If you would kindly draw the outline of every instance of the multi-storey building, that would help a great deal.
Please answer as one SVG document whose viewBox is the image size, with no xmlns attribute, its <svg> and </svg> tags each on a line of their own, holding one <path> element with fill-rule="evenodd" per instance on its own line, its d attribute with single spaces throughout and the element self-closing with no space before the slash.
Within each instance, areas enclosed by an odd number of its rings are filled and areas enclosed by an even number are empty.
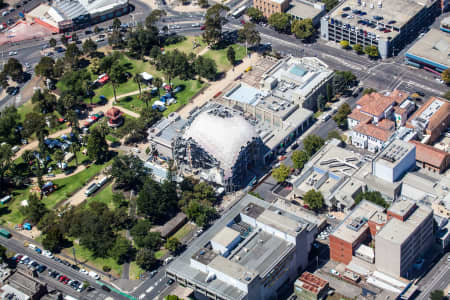
<svg viewBox="0 0 450 300">
<path fill-rule="evenodd" d="M 289 5 L 289 0 L 253 0 L 253 6 L 261 11 L 266 18 L 269 18 L 272 14 L 277 13 L 285 12 L 288 9 Z"/>
<path fill-rule="evenodd" d="M 433 22 L 434 18 L 440 13 L 440 1 L 436 0 L 418 1 L 397 0 L 395 1 L 383 1 L 348 0 L 339 2 L 341 3 L 321 19 L 321 38 L 326 40 L 338 42 L 343 40 L 348 41 L 351 45 L 358 44 L 364 46 L 377 46 L 381 57 L 385 58 L 399 53 L 402 48 L 416 38 L 415 32 L 417 34 L 422 27 Z"/>
</svg>

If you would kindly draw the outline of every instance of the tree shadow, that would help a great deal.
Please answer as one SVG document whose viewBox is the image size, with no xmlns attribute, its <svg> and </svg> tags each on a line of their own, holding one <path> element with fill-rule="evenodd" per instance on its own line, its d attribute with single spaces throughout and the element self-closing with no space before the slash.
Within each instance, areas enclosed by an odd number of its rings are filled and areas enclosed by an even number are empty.
<svg viewBox="0 0 450 300">
<path fill-rule="evenodd" d="M 79 58 L 78 65 L 80 68 L 85 68 L 89 66 L 90 62 L 90 61 L 84 58 L 81 58 L 80 60 Z"/>
<path fill-rule="evenodd" d="M 100 58 L 100 59 L 104 57 L 106 55 L 102 52 L 97 51 L 93 52 L 91 55 L 90 54 L 91 58 Z"/>
</svg>

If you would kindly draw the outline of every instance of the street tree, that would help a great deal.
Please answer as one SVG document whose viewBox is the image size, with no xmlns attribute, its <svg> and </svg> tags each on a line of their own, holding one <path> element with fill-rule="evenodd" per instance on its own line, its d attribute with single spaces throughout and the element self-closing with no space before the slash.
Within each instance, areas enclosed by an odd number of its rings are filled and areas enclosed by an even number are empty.
<svg viewBox="0 0 450 300">
<path fill-rule="evenodd" d="M 256 27 L 255 24 L 251 23 L 245 23 L 243 27 L 243 28 L 238 31 L 238 36 L 240 41 L 246 43 L 246 45 L 254 46 L 255 45 L 259 45 L 261 38 L 259 32 Z"/>
<path fill-rule="evenodd" d="M 349 42 L 345 40 L 341 40 L 340 43 L 341 47 L 346 50 L 350 48 L 350 44 Z"/>
<path fill-rule="evenodd" d="M 109 154 L 108 149 L 108 145 L 105 138 L 105 134 L 100 130 L 96 128 L 94 128 L 89 136 L 87 144 L 87 154 L 90 160 L 92 161 L 96 161 L 97 163 L 101 163 L 107 160 Z"/>
<path fill-rule="evenodd" d="M 22 80 L 23 78 L 23 69 L 22 65 L 17 59 L 13 58 L 9 58 L 6 64 L 4 65 L 3 70 L 12 80 L 18 82 Z"/>
<path fill-rule="evenodd" d="M 284 33 L 289 33 L 291 25 L 290 22 L 290 17 L 289 15 L 285 13 L 279 12 L 280 13 L 275 13 L 270 16 L 268 20 L 268 22 L 276 31 Z"/>
<path fill-rule="evenodd" d="M 364 52 L 371 58 L 378 58 L 379 56 L 379 52 L 377 46 L 373 45 L 370 45 L 365 47 Z"/>
<path fill-rule="evenodd" d="M 444 292 L 441 290 L 435 290 L 430 293 L 430 300 L 441 300 L 445 299 Z"/>
<path fill-rule="evenodd" d="M 246 14 L 250 17 L 251 21 L 255 23 L 259 23 L 265 21 L 266 19 L 262 12 L 258 9 L 254 7 L 249 7 L 246 12 Z"/>
<path fill-rule="evenodd" d="M 364 49 L 362 45 L 360 44 L 356 44 L 354 45 L 353 46 L 353 50 L 358 54 L 362 54 L 364 53 Z"/>
<path fill-rule="evenodd" d="M 194 221 L 198 226 L 203 227 L 207 226 L 217 217 L 217 213 L 214 207 L 210 205 L 205 203 L 201 203 L 198 201 L 192 201 L 183 209 L 189 219 Z"/>
<path fill-rule="evenodd" d="M 179 252 L 182 246 L 181 242 L 175 237 L 170 237 L 167 241 L 165 245 L 165 248 L 169 250 L 171 253 L 176 254 Z"/>
<path fill-rule="evenodd" d="M 307 153 L 303 150 L 297 150 L 292 153 L 292 160 L 294 168 L 301 170 L 309 159 L 309 157 Z"/>
<path fill-rule="evenodd" d="M 198 5 L 202 8 L 207 8 L 209 5 L 208 0 L 199 0 L 198 3 Z"/>
<path fill-rule="evenodd" d="M 319 210 L 323 207 L 324 203 L 324 199 L 322 193 L 313 189 L 312 189 L 305 193 L 303 197 L 303 201 L 307 204 L 309 208 L 315 211 Z"/>
<path fill-rule="evenodd" d="M 56 39 L 52 38 L 49 40 L 49 46 L 53 48 L 56 47 L 57 43 Z"/>
<path fill-rule="evenodd" d="M 288 177 L 290 173 L 290 168 L 284 164 L 281 164 L 279 167 L 273 170 L 272 175 L 279 183 L 284 182 Z"/>
<path fill-rule="evenodd" d="M 345 130 L 347 127 L 347 117 L 351 112 L 351 108 L 347 103 L 343 103 L 338 109 L 336 113 L 333 117 L 333 119 L 341 129 Z"/>
<path fill-rule="evenodd" d="M 333 131 L 329 131 L 327 135 L 327 140 L 330 140 L 334 138 L 334 139 L 338 139 L 338 140 L 342 141 L 342 137 L 341 136 L 337 130 L 331 130 Z"/>
<path fill-rule="evenodd" d="M 307 18 L 307 19 L 298 20 L 294 20 L 292 23 L 291 28 L 291 32 L 294 33 L 297 38 L 303 40 L 307 40 L 314 36 L 315 32 L 315 28 L 314 27 L 311 19 Z"/>
<path fill-rule="evenodd" d="M 65 239 L 62 231 L 59 225 L 57 224 L 53 224 L 55 225 L 49 227 L 49 229 L 45 231 L 45 234 L 42 243 L 45 249 L 46 249 L 53 252 L 57 252 L 61 249 L 64 244 Z"/>
<path fill-rule="evenodd" d="M 42 56 L 39 62 L 35 67 L 35 71 L 36 75 L 41 76 L 47 79 L 48 78 L 52 78 L 54 73 L 54 68 L 55 62 L 52 57 Z"/>
<path fill-rule="evenodd" d="M 309 134 L 303 141 L 304 149 L 308 155 L 310 157 L 318 151 L 324 144 L 324 140 L 320 137 L 316 135 L 312 134 Z"/>
<path fill-rule="evenodd" d="M 324 0 L 323 2 L 325 3 L 326 11 L 330 11 L 340 2 L 337 0 Z"/>
<path fill-rule="evenodd" d="M 352 72 L 348 71 L 336 71 L 334 76 L 333 79 L 333 88 L 336 93 L 340 93 L 351 87 L 355 85 L 356 81 L 356 77 Z"/>
<path fill-rule="evenodd" d="M 156 10 L 152 10 L 152 12 L 146 17 L 145 21 L 145 25 L 147 29 L 152 29 L 153 26 L 154 28 L 155 23 L 159 21 L 162 17 L 166 15 L 166 13 L 164 10 L 154 9 Z"/>
<path fill-rule="evenodd" d="M 227 53 L 227 58 L 231 65 L 234 66 L 236 62 L 236 54 L 234 48 L 230 46 L 229 48 L 228 46 Z"/>
<path fill-rule="evenodd" d="M 88 55 L 92 55 L 97 49 L 97 43 L 92 40 L 93 39 L 87 38 L 89 39 L 86 39 L 82 46 L 84 54 Z"/>
<path fill-rule="evenodd" d="M 94 29 L 94 33 L 96 34 L 100 33 L 100 28 L 97 26 L 95 26 Z"/>
<path fill-rule="evenodd" d="M 450 84 L 450 69 L 447 69 L 443 71 L 441 75 L 442 80 L 447 84 Z"/>
<path fill-rule="evenodd" d="M 155 254 L 152 250 L 143 248 L 138 251 L 136 257 L 136 262 L 138 266 L 144 270 L 149 271 L 155 269 L 158 265 L 158 260 L 155 258 Z"/>
<path fill-rule="evenodd" d="M 80 50 L 76 44 L 75 43 L 72 43 L 68 44 L 64 57 L 64 61 L 72 67 L 72 68 L 76 67 L 78 63 L 78 59 L 81 55 L 82 54 Z"/>
<path fill-rule="evenodd" d="M 60 40 L 63 45 L 66 46 L 68 45 L 68 39 L 64 34 L 62 35 Z"/>
<path fill-rule="evenodd" d="M 230 10 L 228 7 L 221 4 L 216 4 L 207 9 L 205 17 L 204 30 L 202 36 L 206 43 L 210 46 L 214 46 L 218 44 L 221 40 L 222 36 L 222 26 L 226 19 L 225 16 L 226 12 Z"/>
<path fill-rule="evenodd" d="M 115 17 L 117 18 L 114 18 L 112 25 L 112 27 L 115 31 L 116 30 L 120 29 L 121 25 L 122 25 L 122 23 L 119 18 Z"/>
</svg>

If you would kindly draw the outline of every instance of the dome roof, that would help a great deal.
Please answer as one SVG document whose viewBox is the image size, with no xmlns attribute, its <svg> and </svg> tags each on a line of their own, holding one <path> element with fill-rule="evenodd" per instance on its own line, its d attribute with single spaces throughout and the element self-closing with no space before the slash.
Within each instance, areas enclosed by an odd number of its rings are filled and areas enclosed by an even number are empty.
<svg viewBox="0 0 450 300">
<path fill-rule="evenodd" d="M 254 126 L 247 121 L 244 117 L 230 110 L 226 110 L 227 114 L 223 115 L 224 110 L 219 111 L 222 113 L 216 113 L 212 110 L 201 113 L 197 116 L 186 130 L 183 136 L 184 139 L 192 138 L 195 142 L 212 156 L 221 162 L 222 167 L 227 174 L 235 162 L 241 150 L 241 147 L 245 147 L 251 141 L 258 136 Z"/>
</svg>

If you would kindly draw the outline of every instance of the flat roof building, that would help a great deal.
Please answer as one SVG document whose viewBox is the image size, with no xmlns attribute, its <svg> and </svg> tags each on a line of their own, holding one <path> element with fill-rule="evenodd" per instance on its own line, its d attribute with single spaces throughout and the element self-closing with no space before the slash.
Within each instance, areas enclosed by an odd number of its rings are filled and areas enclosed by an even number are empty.
<svg viewBox="0 0 450 300">
<path fill-rule="evenodd" d="M 288 9 L 289 5 L 289 0 L 266 0 L 268 1 L 260 0 L 253 0 L 253 6 L 261 11 L 266 18 L 269 18 L 272 14 L 276 13 L 280 13 L 284 12 Z"/>
<path fill-rule="evenodd" d="M 325 4 L 322 2 L 317 1 L 299 0 L 292 0 L 289 5 L 289 7 L 286 12 L 291 15 L 294 19 L 298 20 L 311 19 L 314 26 L 318 26 L 320 23 L 320 18 L 326 13 Z"/>
<path fill-rule="evenodd" d="M 232 300 L 247 299 L 271 299 L 282 293 L 283 289 L 296 279 L 296 275 L 299 269 L 304 269 L 308 262 L 308 254 L 317 231 L 316 225 L 248 194 L 200 237 L 178 258 L 167 268 L 167 276 L 193 289 L 197 293 L 216 299 L 228 299 Z"/>
<path fill-rule="evenodd" d="M 297 296 L 301 299 L 308 300 L 314 300 L 323 299 L 326 297 L 329 285 L 328 281 L 325 280 L 311 273 L 307 272 L 303 272 L 301 276 L 295 281 L 294 286 L 294 291 Z"/>
<path fill-rule="evenodd" d="M 436 29 L 432 28 L 410 48 L 405 55 L 405 62 L 413 66 L 427 70 L 440 76 L 440 74 L 450 66 L 450 59 L 448 55 L 450 51 L 450 37 L 449 33 Z"/>
<path fill-rule="evenodd" d="M 342 2 L 321 19 L 321 38 L 327 40 L 338 42 L 342 40 L 348 41 L 351 45 L 356 44 L 360 44 L 364 47 L 373 45 L 377 47 L 382 58 L 385 58 L 397 54 L 405 45 L 414 40 L 416 36 L 412 32 L 418 33 L 422 27 L 433 22 L 435 16 L 440 13 L 440 1 L 436 0 L 421 1 L 409 1 L 405 0 L 389 1 L 380 1 L 372 2 L 360 0 L 347 0 Z"/>
<path fill-rule="evenodd" d="M 424 254 L 433 241 L 433 212 L 430 208 L 423 206 L 418 206 L 414 203 L 409 201 L 404 200 L 394 202 L 387 212 L 389 222 L 375 235 L 375 263 L 378 270 L 394 276 L 405 277 L 417 258 Z"/>
</svg>

